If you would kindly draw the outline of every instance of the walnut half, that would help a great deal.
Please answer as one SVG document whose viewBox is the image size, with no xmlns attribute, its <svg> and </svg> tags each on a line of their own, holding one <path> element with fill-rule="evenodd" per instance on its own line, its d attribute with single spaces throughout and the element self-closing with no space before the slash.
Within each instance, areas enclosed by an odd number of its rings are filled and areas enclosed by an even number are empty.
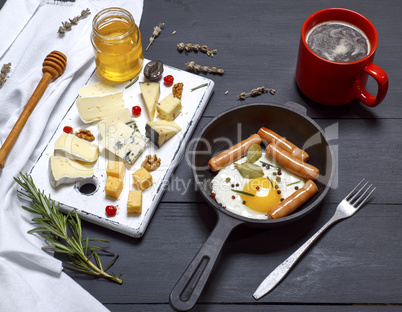
<svg viewBox="0 0 402 312">
<path fill-rule="evenodd" d="M 156 170 L 160 165 L 161 161 L 160 157 L 159 159 L 155 153 L 153 156 L 149 155 L 148 154 L 143 162 L 142 161 L 141 167 L 145 168 L 146 170 L 150 172 Z"/>
<path fill-rule="evenodd" d="M 184 84 L 182 83 L 177 83 L 173 86 L 172 90 L 173 96 L 179 99 L 181 99 L 183 88 Z"/>
<path fill-rule="evenodd" d="M 89 130 L 85 129 L 80 129 L 79 131 L 75 132 L 75 135 L 80 138 L 91 142 L 95 140 L 95 138 L 94 136 Z"/>
</svg>

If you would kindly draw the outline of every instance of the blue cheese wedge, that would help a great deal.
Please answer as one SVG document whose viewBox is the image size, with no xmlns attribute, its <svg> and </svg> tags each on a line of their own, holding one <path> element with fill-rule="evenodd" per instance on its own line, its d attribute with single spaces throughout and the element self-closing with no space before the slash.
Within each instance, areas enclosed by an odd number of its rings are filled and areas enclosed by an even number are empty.
<svg viewBox="0 0 402 312">
<path fill-rule="evenodd" d="M 55 152 L 59 152 L 63 154 L 67 157 L 71 159 L 87 162 L 94 162 L 98 159 L 99 155 L 99 150 L 98 146 L 76 136 L 72 134 L 68 134 L 63 132 L 57 140 L 54 147 Z"/>
<path fill-rule="evenodd" d="M 160 92 L 160 86 L 158 82 L 142 82 L 140 83 L 139 83 L 142 95 L 148 114 L 150 121 L 154 120 L 156 106 L 159 100 Z"/>
<path fill-rule="evenodd" d="M 88 97 L 78 97 L 76 103 L 77 107 L 80 117 L 84 123 L 89 123 L 94 121 L 99 120 L 112 115 L 116 113 L 120 110 L 124 108 L 123 91 L 105 95 Z"/>
<path fill-rule="evenodd" d="M 49 178 L 51 185 L 55 188 L 62 184 L 67 184 L 85 180 L 92 178 L 94 174 L 93 166 L 91 164 L 79 162 L 65 157 L 60 157 L 50 156 L 49 161 Z"/>
<path fill-rule="evenodd" d="M 106 130 L 106 126 L 109 125 L 115 125 L 119 122 L 121 122 L 127 125 L 133 129 L 134 131 L 138 131 L 138 128 L 135 120 L 132 114 L 128 108 L 125 108 L 120 110 L 116 113 L 109 117 L 105 118 L 99 122 L 98 127 L 100 133 L 103 138 Z"/>
<path fill-rule="evenodd" d="M 180 113 L 182 108 L 181 101 L 181 100 L 173 96 L 173 94 L 169 94 L 159 103 L 157 104 L 156 109 L 158 114 L 160 118 L 169 121 L 173 121 Z"/>
<path fill-rule="evenodd" d="M 105 126 L 105 132 L 101 141 L 100 142 L 101 145 L 114 154 L 118 156 L 129 164 L 133 164 L 143 152 L 148 141 L 148 138 L 144 136 L 139 132 L 134 130 L 119 120 L 116 124 L 110 125 Z"/>
</svg>

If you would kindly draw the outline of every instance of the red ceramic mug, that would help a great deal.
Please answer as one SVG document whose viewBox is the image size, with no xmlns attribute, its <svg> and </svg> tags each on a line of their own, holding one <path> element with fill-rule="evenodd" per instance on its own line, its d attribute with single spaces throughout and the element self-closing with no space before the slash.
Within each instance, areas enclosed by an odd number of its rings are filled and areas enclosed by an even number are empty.
<svg viewBox="0 0 402 312">
<path fill-rule="evenodd" d="M 385 98 L 388 88 L 388 78 L 384 70 L 374 64 L 373 61 L 378 42 L 378 37 L 377 32 L 373 25 L 367 18 L 356 12 L 347 9 L 339 8 L 329 8 L 317 12 L 311 15 L 305 22 L 302 27 L 296 72 L 296 81 L 301 91 L 310 99 L 321 104 L 333 106 L 342 105 L 346 104 L 356 99 L 368 106 L 373 107 L 377 106 Z M 306 37 L 314 26 L 322 23 L 334 21 L 355 26 L 363 32 L 369 41 L 367 55 L 357 61 L 345 62 L 338 62 L 329 60 L 316 54 L 307 44 Z M 368 75 L 372 76 L 378 84 L 377 96 L 371 95 L 365 88 L 367 83 Z"/>
</svg>

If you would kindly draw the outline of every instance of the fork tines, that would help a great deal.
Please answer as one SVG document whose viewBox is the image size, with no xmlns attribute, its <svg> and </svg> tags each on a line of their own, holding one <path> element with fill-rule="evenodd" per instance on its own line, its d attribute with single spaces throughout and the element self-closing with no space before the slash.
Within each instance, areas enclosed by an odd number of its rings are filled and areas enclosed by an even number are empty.
<svg viewBox="0 0 402 312">
<path fill-rule="evenodd" d="M 354 195 L 354 193 L 360 186 L 365 180 L 364 178 L 346 197 L 345 199 L 352 205 L 357 209 L 359 209 L 369 198 L 376 188 L 376 187 L 371 188 L 374 185 L 370 184 L 366 189 L 366 187 L 369 182 L 366 182 Z M 357 196 L 365 189 L 365 190 L 358 198 Z M 370 191 L 368 195 L 366 197 L 366 192 Z"/>
</svg>

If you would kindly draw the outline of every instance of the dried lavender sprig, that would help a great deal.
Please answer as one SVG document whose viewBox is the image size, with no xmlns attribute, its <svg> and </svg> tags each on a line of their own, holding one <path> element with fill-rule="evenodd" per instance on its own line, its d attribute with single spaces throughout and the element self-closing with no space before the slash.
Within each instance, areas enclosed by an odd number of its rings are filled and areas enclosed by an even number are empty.
<svg viewBox="0 0 402 312">
<path fill-rule="evenodd" d="M 149 40 L 150 40 L 149 44 L 146 49 L 146 51 L 147 51 L 154 41 L 156 37 L 158 37 L 162 29 L 162 26 L 166 25 L 164 23 L 160 23 L 159 25 L 154 27 L 154 32 L 153 30 L 152 37 L 151 36 Z"/>
<path fill-rule="evenodd" d="M 241 100 L 245 100 L 247 96 L 255 97 L 256 96 L 260 95 L 264 93 L 270 92 L 273 96 L 276 92 L 276 90 L 274 89 L 265 88 L 263 85 L 262 87 L 260 87 L 253 89 L 248 93 L 243 92 L 238 95 L 238 96 Z"/>
<path fill-rule="evenodd" d="M 9 77 L 7 74 L 9 71 L 11 67 L 11 63 L 7 63 L 2 66 L 0 76 L 0 85 L 2 85 L 6 82 Z"/>
<path fill-rule="evenodd" d="M 79 21 L 80 20 L 85 18 L 89 15 L 91 14 L 90 9 L 88 8 L 86 9 L 81 11 L 81 14 L 77 16 L 72 19 L 69 18 L 69 21 L 62 22 L 62 26 L 59 27 L 58 32 L 59 34 L 64 35 L 66 31 L 70 31 L 71 30 L 73 25 L 77 25 Z"/>
<path fill-rule="evenodd" d="M 224 70 L 222 69 L 218 69 L 215 67 L 202 66 L 197 64 L 193 61 L 185 63 L 185 64 L 187 67 L 189 69 L 195 72 L 196 73 L 200 73 L 198 72 L 203 71 L 207 73 L 219 74 L 222 75 L 224 74 Z"/>
<path fill-rule="evenodd" d="M 214 55 L 217 51 L 216 49 L 212 50 L 207 47 L 206 45 L 202 45 L 189 43 L 184 43 L 182 42 L 176 45 L 179 51 L 181 51 L 185 50 L 188 52 L 192 51 L 196 52 L 200 51 L 207 54 L 208 56 L 213 57 Z"/>
</svg>

